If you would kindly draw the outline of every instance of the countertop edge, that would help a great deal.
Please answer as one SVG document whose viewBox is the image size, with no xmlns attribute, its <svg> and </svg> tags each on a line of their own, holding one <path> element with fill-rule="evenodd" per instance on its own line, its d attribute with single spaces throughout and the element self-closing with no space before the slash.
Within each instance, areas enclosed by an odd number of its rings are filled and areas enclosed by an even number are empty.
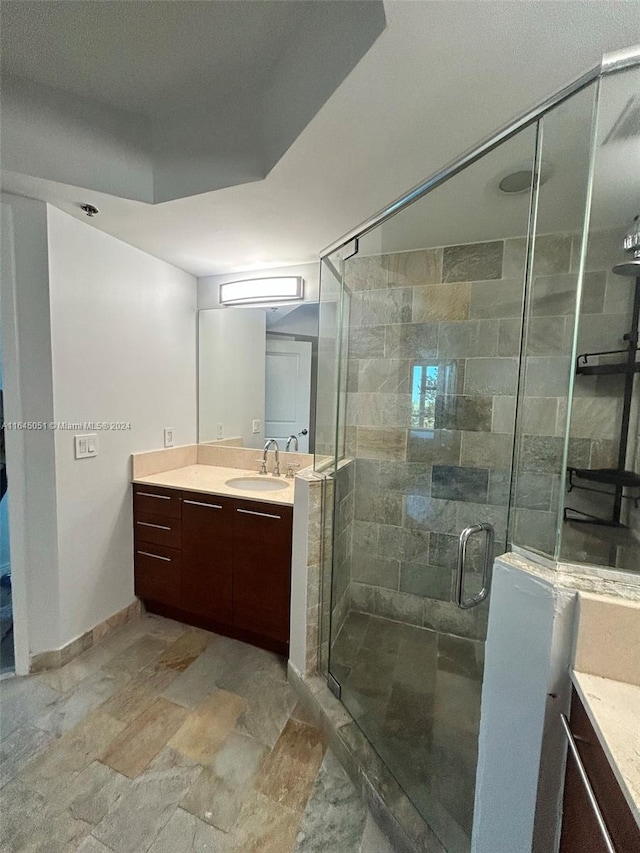
<svg viewBox="0 0 640 853">
<path fill-rule="evenodd" d="M 616 684 L 627 684 L 602 677 L 580 672 L 572 669 L 570 675 L 573 684 L 609 762 L 623 794 L 639 828 L 640 828 L 640 797 L 630 786 L 630 782 L 620 768 L 619 762 L 613 749 L 600 723 L 596 707 L 593 700 L 588 693 L 588 686 L 584 683 L 585 679 L 591 680 L 597 678 L 600 682 Z M 640 688 L 635 685 L 625 685 L 636 690 L 640 697 Z M 637 724 L 640 728 L 640 717 Z"/>
<path fill-rule="evenodd" d="M 144 485 L 211 495 L 226 498 L 269 504 L 274 504 L 293 508 L 295 496 L 295 484 L 292 482 L 292 494 L 283 495 L 281 491 L 263 492 L 245 491 L 226 486 L 222 489 L 214 487 L 208 488 L 192 483 L 177 484 L 163 479 L 164 475 L 173 474 L 184 469 L 177 468 L 143 477 L 131 478 L 132 485 Z M 255 470 L 230 469 L 224 471 L 233 471 L 231 476 L 244 477 L 252 477 L 257 476 Z M 220 466 L 202 466 L 209 468 L 217 468 Z"/>
</svg>

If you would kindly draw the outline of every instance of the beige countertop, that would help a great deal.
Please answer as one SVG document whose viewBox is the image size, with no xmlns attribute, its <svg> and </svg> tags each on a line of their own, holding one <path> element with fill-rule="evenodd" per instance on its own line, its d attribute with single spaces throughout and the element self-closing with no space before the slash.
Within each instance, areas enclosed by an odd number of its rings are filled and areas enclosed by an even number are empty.
<svg viewBox="0 0 640 853">
<path fill-rule="evenodd" d="M 581 700 L 635 818 L 640 827 L 640 686 L 573 670 L 571 674 L 572 681 Z"/>
<path fill-rule="evenodd" d="M 248 500 L 292 506 L 294 501 L 294 480 L 283 477 L 274 478 L 272 473 L 259 478 L 267 483 L 271 480 L 286 484 L 286 488 L 258 491 L 234 488 L 227 485 L 226 481 L 234 478 L 259 477 L 255 469 L 244 469 L 214 466 L 203 464 L 195 464 L 133 479 L 134 483 L 165 487 Z"/>
</svg>

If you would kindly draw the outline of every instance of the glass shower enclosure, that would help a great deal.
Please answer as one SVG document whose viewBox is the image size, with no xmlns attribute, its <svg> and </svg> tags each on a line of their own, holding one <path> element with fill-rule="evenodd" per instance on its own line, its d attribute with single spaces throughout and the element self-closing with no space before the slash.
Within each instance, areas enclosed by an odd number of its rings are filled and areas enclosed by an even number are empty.
<svg viewBox="0 0 640 853">
<path fill-rule="evenodd" d="M 584 549 L 586 533 L 563 523 L 565 491 L 572 465 L 596 466 L 591 454 L 614 454 L 615 422 L 607 426 L 605 446 L 584 420 L 585 407 L 604 412 L 598 394 L 617 394 L 617 385 L 579 387 L 574 364 L 587 334 L 615 333 L 629 322 L 632 300 L 608 282 L 608 266 L 636 212 L 640 175 L 634 176 L 634 190 L 613 204 L 614 187 L 601 187 L 597 223 L 589 222 L 604 127 L 617 118 L 606 88 L 615 88 L 617 106 L 638 82 L 638 68 L 627 68 L 605 78 L 594 72 L 437 175 L 342 242 L 322 259 L 320 329 L 316 470 L 325 477 L 324 540 L 320 667 L 332 689 L 445 851 L 468 851 L 471 847 L 485 641 L 490 603 L 490 577 L 494 556 L 515 549 L 557 560 L 569 541 Z M 631 533 L 624 558 L 630 563 L 640 555 L 640 542 Z M 576 404 L 582 416 L 571 423 Z"/>
</svg>

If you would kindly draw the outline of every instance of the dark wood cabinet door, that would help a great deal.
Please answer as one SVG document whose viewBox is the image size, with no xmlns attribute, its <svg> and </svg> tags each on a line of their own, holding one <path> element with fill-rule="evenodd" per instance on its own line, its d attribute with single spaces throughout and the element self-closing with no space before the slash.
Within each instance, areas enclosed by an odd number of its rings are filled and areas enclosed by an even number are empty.
<svg viewBox="0 0 640 853">
<path fill-rule="evenodd" d="M 640 831 L 595 731 L 577 694 L 574 689 L 572 698 L 570 726 L 584 767 L 599 807 L 617 853 L 637 853 L 640 849 Z M 573 757 L 568 754 L 563 805 L 563 815 L 560 853 L 607 853 L 607 849 Z"/>
<path fill-rule="evenodd" d="M 136 538 L 134 554 L 135 578 L 135 594 L 140 598 L 173 607 L 180 607 L 181 597 L 181 552 L 176 550 L 143 542 Z"/>
<path fill-rule="evenodd" d="M 182 609 L 224 624 L 232 624 L 232 550 L 234 510 L 233 501 L 213 495 L 188 492 L 182 492 Z"/>
<path fill-rule="evenodd" d="M 288 643 L 291 575 L 292 507 L 256 502 L 236 501 L 234 508 L 233 574 L 233 625 L 237 629 L 269 638 L 284 644 Z"/>
</svg>

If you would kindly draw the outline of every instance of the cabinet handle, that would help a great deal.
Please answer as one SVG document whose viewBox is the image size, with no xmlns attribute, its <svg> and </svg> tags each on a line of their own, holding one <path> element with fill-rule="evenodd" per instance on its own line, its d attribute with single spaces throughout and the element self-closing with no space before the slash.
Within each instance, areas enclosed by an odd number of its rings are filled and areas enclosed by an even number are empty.
<svg viewBox="0 0 640 853">
<path fill-rule="evenodd" d="M 184 498 L 183 503 L 193 505 L 211 508 L 214 509 L 222 509 L 222 506 L 205 502 L 198 501 L 185 499 Z"/>
<path fill-rule="evenodd" d="M 153 528 L 165 530 L 170 530 L 173 529 L 169 526 L 151 523 L 136 521 L 137 525 Z"/>
<path fill-rule="evenodd" d="M 602 838 L 608 853 L 616 853 L 616 851 L 609 833 L 587 774 L 579 753 L 566 716 L 562 713 L 560 717 L 568 741 L 569 749 L 575 762 L 580 777 L 587 794 L 588 800 L 598 824 Z"/>
<path fill-rule="evenodd" d="M 276 519 L 281 519 L 281 516 L 273 514 L 247 510 L 243 509 L 237 509 L 237 512 L 245 514 Z"/>
<path fill-rule="evenodd" d="M 137 491 L 136 494 L 140 496 L 145 496 L 153 498 L 167 500 L 172 500 L 171 496 L 168 496 L 151 493 L 141 491 Z"/>
<path fill-rule="evenodd" d="M 144 551 L 138 550 L 137 553 L 138 554 L 152 558 L 164 561 L 171 562 L 171 557 L 163 556 Z"/>
</svg>

